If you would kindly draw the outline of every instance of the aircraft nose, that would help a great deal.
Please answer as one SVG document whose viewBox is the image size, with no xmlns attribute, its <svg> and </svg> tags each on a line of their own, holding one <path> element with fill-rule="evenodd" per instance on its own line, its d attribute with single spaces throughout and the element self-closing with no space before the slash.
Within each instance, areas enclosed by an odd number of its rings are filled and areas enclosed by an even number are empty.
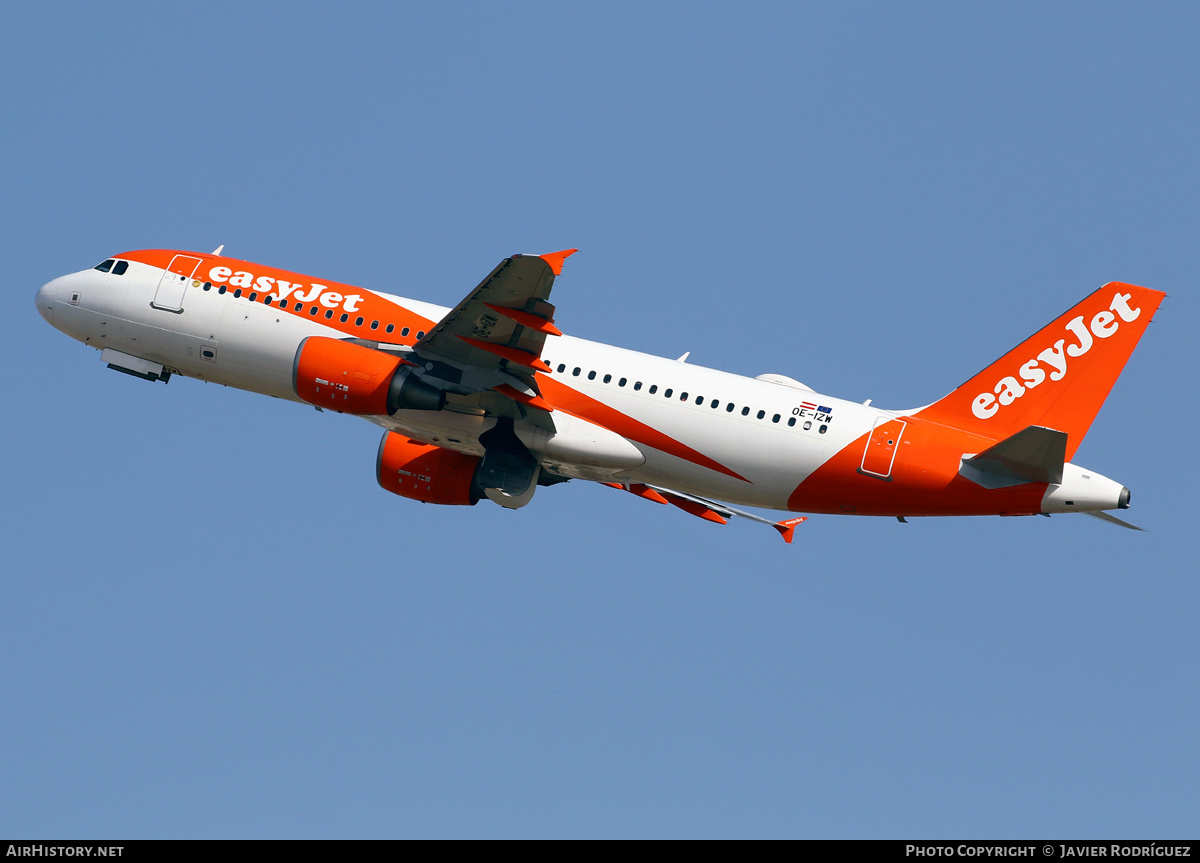
<svg viewBox="0 0 1200 863">
<path fill-rule="evenodd" d="M 53 326 L 54 322 L 53 317 L 55 298 L 54 286 L 56 279 L 44 285 L 38 289 L 35 298 L 35 302 L 38 312 L 47 322 Z"/>
<path fill-rule="evenodd" d="M 39 313 L 47 322 L 54 326 L 54 312 L 56 305 L 66 302 L 71 288 L 71 276 L 61 276 L 43 285 L 37 292 L 35 298 L 35 303 Z"/>
</svg>

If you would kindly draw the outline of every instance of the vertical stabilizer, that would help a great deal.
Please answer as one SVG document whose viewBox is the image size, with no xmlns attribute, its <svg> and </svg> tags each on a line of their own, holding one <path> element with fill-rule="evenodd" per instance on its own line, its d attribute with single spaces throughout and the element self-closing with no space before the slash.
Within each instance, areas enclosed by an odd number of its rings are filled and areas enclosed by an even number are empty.
<svg viewBox="0 0 1200 863">
<path fill-rule="evenodd" d="M 942 399 L 917 413 L 921 418 L 1002 441 L 1033 425 L 1067 433 L 1065 459 L 1071 459 L 1165 294 L 1135 285 L 1111 282 L 1094 293 Z"/>
</svg>

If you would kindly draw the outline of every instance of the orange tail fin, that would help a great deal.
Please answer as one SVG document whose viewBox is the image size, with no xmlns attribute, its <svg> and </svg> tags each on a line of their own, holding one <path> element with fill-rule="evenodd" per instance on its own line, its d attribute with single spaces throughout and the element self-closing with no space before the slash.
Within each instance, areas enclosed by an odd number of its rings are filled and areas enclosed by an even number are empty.
<svg viewBox="0 0 1200 863">
<path fill-rule="evenodd" d="M 1112 281 L 1095 292 L 942 399 L 917 413 L 921 418 L 1000 440 L 1030 426 L 1042 426 L 1067 433 L 1066 459 L 1071 459 L 1165 294 L 1163 292 Z"/>
</svg>

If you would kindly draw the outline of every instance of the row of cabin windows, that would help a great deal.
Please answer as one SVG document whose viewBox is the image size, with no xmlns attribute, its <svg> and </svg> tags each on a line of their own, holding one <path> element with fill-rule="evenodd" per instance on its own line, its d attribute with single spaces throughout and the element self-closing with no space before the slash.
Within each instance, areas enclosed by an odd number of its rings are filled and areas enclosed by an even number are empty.
<svg viewBox="0 0 1200 863">
<path fill-rule="evenodd" d="M 738 406 L 729 401 L 725 406 L 726 413 L 733 413 Z M 667 388 L 662 392 L 665 398 L 674 398 L 674 389 Z M 712 399 L 709 405 L 711 409 L 718 409 L 721 404 L 720 399 Z M 692 397 L 685 391 L 679 394 L 680 402 L 687 402 Z M 650 394 L 656 394 L 659 390 L 657 384 L 651 384 L 646 391 Z M 694 396 L 694 404 L 699 405 L 705 404 L 705 396 Z M 631 388 L 635 391 L 641 391 L 644 383 L 636 380 Z M 740 412 L 742 416 L 749 416 L 751 411 L 750 406 L 742 406 Z M 782 418 L 781 414 L 776 413 L 771 416 L 771 423 L 779 423 Z M 616 382 L 619 387 L 626 387 L 629 379 L 622 377 Z M 612 382 L 614 376 L 606 373 L 601 380 L 606 384 Z M 588 371 L 586 378 L 591 381 L 597 378 L 597 371 Z M 581 367 L 574 367 L 571 372 L 572 376 L 580 376 L 582 372 Z M 790 428 L 797 424 L 797 417 L 789 417 L 787 423 Z M 561 374 L 566 371 L 566 364 L 559 363 L 556 371 Z M 766 411 L 758 409 L 756 419 L 765 419 Z M 805 421 L 802 427 L 806 430 L 812 429 L 812 421 Z M 827 431 L 828 425 L 822 424 L 817 431 L 823 434 Z"/>
<path fill-rule="evenodd" d="M 124 274 L 128 270 L 129 262 L 121 260 L 109 259 L 93 268 L 97 270 L 108 274 L 111 270 L 111 274 L 119 276 Z"/>
<path fill-rule="evenodd" d="M 320 307 L 314 304 L 308 310 L 309 315 L 315 317 L 321 311 Z M 306 307 L 300 302 L 294 302 L 293 311 L 301 314 Z M 270 294 L 263 294 L 263 303 L 269 306 L 274 302 Z M 256 302 L 259 296 L 258 292 L 250 291 L 247 298 L 252 302 Z M 395 323 L 388 323 L 385 328 L 385 332 L 391 335 L 395 330 Z M 239 287 L 233 291 L 233 296 L 240 299 L 243 295 L 243 289 Z M 354 326 L 364 326 L 365 318 L 360 316 L 355 319 Z M 324 318 L 332 320 L 335 311 L 327 309 L 324 314 Z M 403 327 L 400 332 L 401 337 L 407 337 L 410 332 L 410 327 Z M 370 329 L 375 330 L 379 328 L 380 321 L 374 319 L 370 324 Z M 279 308 L 286 310 L 288 306 L 288 300 L 279 300 Z M 349 315 L 343 312 L 339 319 L 342 324 L 349 321 Z M 218 294 L 225 294 L 229 288 L 225 285 L 221 285 L 218 289 Z M 203 291 L 209 291 L 213 287 L 211 283 L 206 281 L 203 285 Z M 418 331 L 415 337 L 419 340 L 424 337 L 425 331 Z"/>
</svg>

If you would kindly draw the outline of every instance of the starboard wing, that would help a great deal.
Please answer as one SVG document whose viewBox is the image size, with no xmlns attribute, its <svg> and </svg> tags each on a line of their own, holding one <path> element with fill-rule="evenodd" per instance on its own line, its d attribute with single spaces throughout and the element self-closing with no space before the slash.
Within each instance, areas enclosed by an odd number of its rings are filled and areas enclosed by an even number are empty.
<svg viewBox="0 0 1200 863">
<path fill-rule="evenodd" d="M 563 262 L 575 249 L 538 256 L 520 254 L 504 259 L 475 289 L 413 346 L 412 359 L 426 380 L 450 392 L 462 395 L 483 394 L 478 401 L 485 410 L 524 417 L 544 426 L 550 422 L 549 414 L 553 407 L 543 399 L 534 372 L 550 370 L 540 357 L 547 335 L 562 335 L 553 322 L 555 307 L 548 301 L 556 277 L 560 274 Z"/>
</svg>

